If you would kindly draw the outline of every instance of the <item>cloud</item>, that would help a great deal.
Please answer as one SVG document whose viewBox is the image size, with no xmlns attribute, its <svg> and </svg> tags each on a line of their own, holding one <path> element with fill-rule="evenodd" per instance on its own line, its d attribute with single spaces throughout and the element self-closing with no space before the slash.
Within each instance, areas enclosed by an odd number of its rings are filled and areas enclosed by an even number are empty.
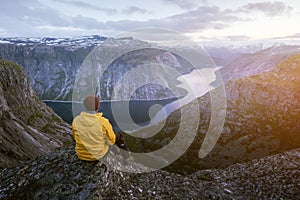
<svg viewBox="0 0 300 200">
<path fill-rule="evenodd" d="M 29 0 L 25 2 L 21 1 L 10 1 L 2 2 L 1 6 L 3 10 L 2 10 L 0 14 L 1 18 L 8 18 L 11 20 L 22 22 L 22 23 L 31 25 L 50 24 L 58 26 L 63 26 L 70 23 L 70 22 L 67 17 L 66 17 L 61 13 L 58 11 L 54 9 L 52 9 L 42 4 L 35 0 Z M 1 20 L 1 22 L 7 24 L 12 23 L 11 21 L 7 22 L 3 20 Z"/>
<path fill-rule="evenodd" d="M 99 21 L 95 19 L 90 17 L 85 17 L 80 15 L 76 15 L 78 16 L 72 17 L 70 18 L 71 22 L 71 26 L 73 27 L 82 28 L 86 29 L 105 28 L 103 22 L 99 22 Z"/>
<path fill-rule="evenodd" d="M 111 8 L 107 8 L 101 7 L 87 3 L 83 1 L 79 1 L 61 0 L 51 0 L 53 1 L 69 5 L 84 9 L 87 9 L 94 10 L 106 13 L 107 15 L 111 15 L 120 13 L 122 14 L 129 15 L 137 13 L 144 14 L 150 14 L 150 12 L 145 9 L 140 8 L 136 6 L 131 6 L 127 8 L 122 10 L 123 11 L 118 11 L 117 9 Z"/>
<path fill-rule="evenodd" d="M 249 3 L 241 7 L 236 11 L 239 12 L 243 12 L 248 13 L 254 11 L 259 11 L 263 13 L 267 16 L 278 16 L 286 14 L 290 14 L 290 13 L 293 9 L 292 7 L 288 5 L 283 2 L 277 1 L 273 2 L 265 2 L 253 3 Z"/>
<path fill-rule="evenodd" d="M 281 2 L 250 3 L 243 6 L 236 10 L 227 9 L 225 10 L 215 6 L 204 5 L 191 10 L 184 10 L 181 14 L 172 15 L 158 19 L 136 20 L 100 21 L 98 19 L 81 15 L 73 16 L 69 16 L 36 0 L 29 0 L 25 1 L 17 0 L 15 1 L 3 1 L 1 5 L 2 9 L 0 13 L 0 19 L 1 34 L 12 35 L 34 36 L 39 35 L 45 36 L 50 35 L 55 36 L 55 30 L 59 34 L 71 35 L 88 34 L 96 33 L 101 34 L 105 32 L 113 33 L 144 27 L 156 27 L 167 28 L 184 33 L 193 33 L 200 32 L 204 30 L 221 30 L 232 26 L 233 23 L 246 20 L 239 14 L 253 12 L 258 10 L 265 13 L 266 15 L 271 16 L 287 13 L 291 11 L 291 7 Z M 132 6 L 122 10 L 102 10 L 108 14 L 110 11 L 128 15 L 137 13 L 148 14 L 148 11 L 138 7 Z M 77 1 L 61 0 L 60 2 L 71 4 L 78 7 L 82 6 L 89 9 L 106 9 L 89 4 L 82 1 Z M 190 7 L 197 1 L 180 1 L 176 0 L 175 2 L 186 8 Z M 244 39 L 234 35 L 230 40 L 235 40 Z M 273 10 L 277 8 L 277 13 Z"/>
<path fill-rule="evenodd" d="M 104 21 L 100 21 L 94 18 L 80 15 L 74 17 L 65 15 L 65 14 L 43 4 L 36 0 L 20 1 L 8 1 L 2 4 L 2 11 L 0 14 L 1 19 L 0 26 L 4 30 L 0 32 L 12 35 L 22 34 L 30 36 L 40 34 L 44 36 L 50 34 L 55 34 L 55 29 L 59 32 L 68 34 L 68 30 L 70 30 L 70 35 L 77 31 L 83 32 L 88 34 L 93 31 L 101 34 L 106 31 L 112 32 L 129 30 L 144 27 L 159 27 L 172 29 L 184 33 L 196 31 L 200 31 L 206 29 L 223 29 L 229 27 L 233 22 L 241 20 L 232 13 L 221 9 L 217 7 L 202 6 L 194 10 L 188 10 L 176 15 L 172 15 L 161 19 L 135 20 Z M 132 7 L 127 10 L 128 13 L 143 12 L 147 12 L 136 7 Z M 47 32 L 48 29 L 51 32 Z M 43 35 L 42 31 L 45 31 Z"/>
<path fill-rule="evenodd" d="M 282 37 L 276 37 L 272 39 L 300 39 L 300 33 L 295 33 L 295 34 Z"/>
<path fill-rule="evenodd" d="M 36 0 L 18 1 L 7 1 L 1 5 L 3 10 L 0 14 L 1 21 L 0 22 L 0 27 L 5 30 L 0 31 L 3 34 L 18 36 L 34 36 L 41 35 L 45 36 L 50 35 L 54 35 L 56 29 L 60 33 L 71 34 L 69 33 L 74 33 L 77 31 L 88 32 L 88 30 L 94 29 L 105 28 L 104 24 L 93 18 L 81 16 L 71 17 L 72 16 L 67 16 L 55 9 L 48 7 Z"/>
<path fill-rule="evenodd" d="M 241 20 L 241 19 L 236 16 L 232 15 L 232 13 L 222 10 L 218 7 L 215 6 L 211 7 L 205 6 L 201 6 L 203 7 L 199 7 L 195 10 L 189 11 L 176 15 L 166 18 L 164 22 L 169 22 L 167 23 L 171 26 L 170 28 L 184 32 L 190 32 L 197 31 L 205 29 L 223 29 L 230 26 L 230 23 Z"/>
<path fill-rule="evenodd" d="M 145 9 L 140 8 L 135 6 L 131 6 L 127 8 L 122 10 L 122 13 L 127 15 L 136 14 L 134 13 L 146 14 L 150 14 L 150 12 Z"/>
<path fill-rule="evenodd" d="M 231 36 L 226 36 L 225 38 L 230 40 L 231 41 L 246 41 L 250 39 L 248 36 L 242 35 L 229 35 Z"/>
<path fill-rule="evenodd" d="M 83 1 L 77 1 L 61 0 L 51 0 L 53 1 L 69 5 L 81 8 L 86 9 L 94 10 L 106 13 L 108 15 L 116 14 L 118 11 L 116 9 L 112 8 L 105 8 L 90 4 Z"/>
<path fill-rule="evenodd" d="M 188 10 L 190 9 L 194 9 L 200 6 L 201 5 L 205 4 L 208 2 L 205 0 L 161 0 L 164 2 L 170 4 L 172 4 L 176 5 L 182 9 Z"/>
<path fill-rule="evenodd" d="M 296 33 L 296 34 L 290 36 L 289 38 L 295 38 L 300 39 L 300 33 Z"/>
<path fill-rule="evenodd" d="M 200 7 L 195 10 L 190 11 L 186 11 L 180 14 L 175 15 L 159 19 L 151 19 L 144 21 L 133 20 L 111 21 L 106 22 L 105 25 L 116 30 L 123 30 L 121 31 L 143 27 L 156 27 L 167 28 L 181 32 L 187 32 L 200 31 L 206 29 L 223 29 L 229 27 L 231 23 L 237 21 L 242 20 L 231 13 L 223 10 L 217 7 Z"/>
</svg>

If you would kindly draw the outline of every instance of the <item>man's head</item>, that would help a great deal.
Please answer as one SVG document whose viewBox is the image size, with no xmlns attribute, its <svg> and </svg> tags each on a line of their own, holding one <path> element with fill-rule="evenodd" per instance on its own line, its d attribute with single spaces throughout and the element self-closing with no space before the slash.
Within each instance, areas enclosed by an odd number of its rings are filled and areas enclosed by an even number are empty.
<svg viewBox="0 0 300 200">
<path fill-rule="evenodd" d="M 98 110 L 100 106 L 99 98 L 97 96 L 93 95 L 91 95 L 87 96 L 84 100 L 83 103 L 85 107 L 88 111 L 98 111 Z"/>
</svg>

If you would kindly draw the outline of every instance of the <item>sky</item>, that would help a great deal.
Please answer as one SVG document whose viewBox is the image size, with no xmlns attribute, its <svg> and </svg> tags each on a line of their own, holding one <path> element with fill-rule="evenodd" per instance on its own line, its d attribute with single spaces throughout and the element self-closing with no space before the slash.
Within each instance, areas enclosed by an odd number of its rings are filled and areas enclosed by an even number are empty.
<svg viewBox="0 0 300 200">
<path fill-rule="evenodd" d="M 181 33 L 196 41 L 215 41 L 241 42 L 252 40 L 264 40 L 269 39 L 279 41 L 290 41 L 299 42 L 300 38 L 300 3 L 296 0 L 280 0 L 276 1 L 254 0 L 141 0 L 111 0 L 107 1 L 91 0 L 87 1 L 79 0 L 0 0 L 1 9 L 0 18 L 0 37 L 69 37 L 95 34 L 104 36 L 111 37 L 122 32 L 145 27 L 154 27 L 170 29 Z"/>
</svg>

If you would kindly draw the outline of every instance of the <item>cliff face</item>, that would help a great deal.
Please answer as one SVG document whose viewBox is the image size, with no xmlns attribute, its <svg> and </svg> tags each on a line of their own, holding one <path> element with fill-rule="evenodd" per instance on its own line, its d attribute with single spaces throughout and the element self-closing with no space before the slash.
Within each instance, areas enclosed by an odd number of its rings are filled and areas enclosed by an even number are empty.
<svg viewBox="0 0 300 200">
<path fill-rule="evenodd" d="M 162 49 L 158 46 L 142 41 L 131 39 L 108 39 L 105 43 L 94 48 L 82 65 L 82 68 L 78 72 L 74 88 L 78 100 L 80 100 L 79 95 L 86 96 L 85 91 L 97 91 L 97 93 L 103 100 L 121 100 L 125 99 L 138 100 L 153 100 L 171 98 L 185 95 L 187 91 L 175 86 L 180 83 L 176 78 L 183 74 L 187 74 L 195 68 L 185 60 L 179 56 L 171 52 Z M 174 78 L 174 70 L 177 74 Z M 99 86 L 98 91 L 95 86 Z"/>
<path fill-rule="evenodd" d="M 185 106 L 190 114 L 191 119 L 196 116 L 193 115 L 195 106 L 199 106 L 200 112 L 199 126 L 196 138 L 188 150 L 175 162 L 166 169 L 181 173 L 190 173 L 199 169 L 212 168 L 223 168 L 235 163 L 254 159 L 291 149 L 300 147 L 300 128 L 299 124 L 300 114 L 300 92 L 299 88 L 300 80 L 300 55 L 294 55 L 277 65 L 276 67 L 269 71 L 255 75 L 229 81 L 225 84 L 227 99 L 227 111 L 226 120 L 221 135 L 212 151 L 205 158 L 199 159 L 198 153 L 209 126 L 211 114 L 210 94 L 207 94 L 197 100 L 199 105 L 191 104 Z M 161 131 L 153 137 L 148 139 L 137 139 L 127 136 L 127 140 L 132 142 L 132 150 L 139 152 L 151 152 L 163 147 L 171 141 L 178 131 L 180 122 L 180 109 L 170 115 Z M 151 127 L 147 129 L 140 130 L 137 134 L 144 134 L 151 133 L 156 127 Z M 186 129 L 186 137 L 189 137 L 189 132 L 195 131 Z M 188 118 L 183 122 L 188 123 Z M 182 138 L 182 142 L 185 142 L 185 138 Z"/>
<path fill-rule="evenodd" d="M 15 165 L 23 161 L 34 158 L 39 155 L 46 153 L 53 149 L 71 141 L 71 135 L 70 127 L 58 117 L 55 113 L 39 100 L 34 91 L 30 88 L 29 83 L 21 67 L 13 63 L 1 60 L 0 63 L 0 112 L 1 116 L 0 129 L 0 167 L 6 167 Z"/>
<path fill-rule="evenodd" d="M 20 65 L 23 69 L 30 82 L 30 84 L 41 99 L 71 99 L 71 90 L 74 82 L 74 78 L 77 71 L 85 57 L 86 57 L 93 47 L 91 46 L 72 49 L 62 46 L 55 46 L 44 44 L 28 44 L 24 45 L 12 44 L 0 44 L 0 59 L 10 60 Z"/>
</svg>

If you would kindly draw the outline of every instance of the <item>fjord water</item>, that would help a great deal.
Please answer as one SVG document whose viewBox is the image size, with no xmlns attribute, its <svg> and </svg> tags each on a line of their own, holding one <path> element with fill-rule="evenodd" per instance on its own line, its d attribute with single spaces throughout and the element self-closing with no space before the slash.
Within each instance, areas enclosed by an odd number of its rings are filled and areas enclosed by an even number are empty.
<svg viewBox="0 0 300 200">
<path fill-rule="evenodd" d="M 130 132 L 145 126 L 155 124 L 167 118 L 170 114 L 176 110 L 211 91 L 219 85 L 222 81 L 217 82 L 218 72 L 219 68 L 205 68 L 198 70 L 194 70 L 188 74 L 182 75 L 177 78 L 180 84 L 176 87 L 186 90 L 187 94 L 183 96 L 154 100 L 117 100 L 109 101 L 105 100 L 100 102 L 100 108 L 99 112 L 102 112 L 104 117 L 108 118 L 114 128 L 118 130 L 120 125 L 122 130 L 125 129 Z M 50 100 L 43 100 L 50 107 L 65 121 L 70 124 L 72 123 L 74 117 L 80 114 L 80 112 L 86 110 L 81 102 L 64 101 Z M 129 109 L 129 113 L 132 120 L 128 119 L 128 116 L 125 111 Z M 139 126 L 133 126 L 129 125 L 132 121 Z M 207 77 L 203 77 L 204 73 Z M 115 119 L 117 119 L 117 124 L 115 120 Z"/>
<path fill-rule="evenodd" d="M 171 103 L 174 104 L 177 100 L 177 98 L 168 98 L 170 99 L 154 100 L 132 100 L 110 101 L 100 101 L 100 107 L 99 112 L 102 112 L 104 117 L 108 118 L 114 128 L 114 129 L 118 129 L 117 123 L 116 123 L 112 112 L 111 107 L 117 108 L 119 107 L 120 109 L 129 104 L 129 112 L 132 119 L 135 123 L 142 125 L 147 125 L 150 121 L 149 111 L 152 106 L 155 105 L 165 106 Z M 50 107 L 65 121 L 70 124 L 72 123 L 74 117 L 81 113 L 72 113 L 72 104 L 77 107 L 76 111 L 77 110 L 85 111 L 83 104 L 80 102 L 63 101 L 49 100 L 44 100 L 44 103 Z M 122 112 L 117 114 L 122 115 Z M 127 121 L 124 119 L 124 123 Z M 122 122 L 117 122 L 122 124 Z"/>
</svg>

